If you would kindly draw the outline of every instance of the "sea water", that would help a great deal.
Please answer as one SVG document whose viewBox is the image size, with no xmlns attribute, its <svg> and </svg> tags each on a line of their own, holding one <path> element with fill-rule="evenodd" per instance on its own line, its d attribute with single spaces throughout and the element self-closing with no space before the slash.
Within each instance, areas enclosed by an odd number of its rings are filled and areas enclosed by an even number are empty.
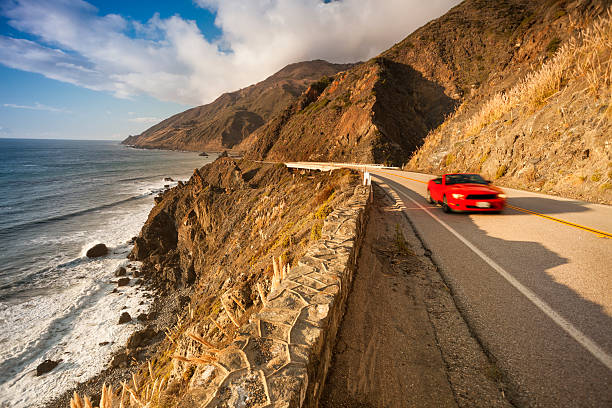
<svg viewBox="0 0 612 408">
<path fill-rule="evenodd" d="M 179 180 L 186 180 L 198 168 L 211 161 L 212 157 L 201 157 L 194 153 L 133 149 L 114 142 L 91 141 L 0 139 L 0 407 L 36 407 L 77 384 L 94 376 L 108 365 L 112 354 L 124 346 L 129 335 L 141 325 L 134 317 L 149 310 L 150 297 L 133 282 L 113 293 L 117 285 L 111 281 L 117 268 L 128 264 L 126 257 L 131 249 L 128 240 L 138 234 L 154 203 L 152 198 L 168 185 L 173 186 Z M 109 246 L 110 255 L 90 260 L 84 253 L 97 242 Z M 49 373 L 36 377 L 36 367 L 47 358 L 61 363 Z M 133 318 L 133 322 L 118 325 L 119 316 L 126 310 Z M 163 181 L 168 176 L 176 182 Z"/>
</svg>

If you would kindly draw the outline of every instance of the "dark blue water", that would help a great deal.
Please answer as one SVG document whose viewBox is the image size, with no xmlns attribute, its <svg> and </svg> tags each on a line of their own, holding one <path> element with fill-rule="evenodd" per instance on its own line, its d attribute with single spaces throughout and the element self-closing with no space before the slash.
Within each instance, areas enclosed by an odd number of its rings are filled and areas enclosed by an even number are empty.
<svg viewBox="0 0 612 408">
<path fill-rule="evenodd" d="M 211 160 L 191 153 L 132 149 L 114 142 L 92 141 L 0 139 L 0 406 L 34 406 L 39 400 L 35 392 L 27 392 L 29 388 L 45 389 L 45 380 L 33 380 L 28 373 L 44 358 L 61 355 L 64 361 L 71 361 L 73 366 L 55 369 L 56 377 L 48 376 L 48 386 L 54 391 L 71 384 L 72 379 L 90 375 L 95 371 L 84 367 L 100 361 L 88 361 L 79 350 L 69 351 L 78 343 L 82 349 L 92 339 L 76 332 L 83 326 L 97 325 L 96 346 L 100 337 L 126 337 L 125 332 L 116 332 L 115 314 L 130 302 L 112 300 L 107 295 L 114 268 L 127 263 L 125 257 L 131 248 L 125 242 L 138 233 L 153 205 L 153 196 L 170 183 L 163 178 L 187 179 L 196 167 L 200 167 Z M 114 252 L 106 258 L 91 260 L 83 256 L 88 247 L 98 242 L 104 242 Z M 9 396 L 24 393 L 24 397 Z M 135 304 L 133 313 L 139 312 Z"/>
</svg>

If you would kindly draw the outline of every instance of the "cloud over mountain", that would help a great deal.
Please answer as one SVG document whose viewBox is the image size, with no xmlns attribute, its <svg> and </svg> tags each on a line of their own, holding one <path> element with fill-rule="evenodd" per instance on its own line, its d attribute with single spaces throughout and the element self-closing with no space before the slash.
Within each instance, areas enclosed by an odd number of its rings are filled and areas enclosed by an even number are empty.
<svg viewBox="0 0 612 408">
<path fill-rule="evenodd" d="M 110 92 L 119 97 L 147 94 L 158 99 L 192 105 L 209 102 L 223 92 L 234 90 L 259 81 L 291 62 L 320 58 L 336 62 L 350 62 L 367 59 L 401 39 L 416 28 L 450 8 L 458 0 L 431 0 L 425 3 L 419 0 L 345 0 L 326 2 L 318 0 L 255 0 L 246 2 L 238 0 L 197 0 L 197 6 L 210 10 L 216 14 L 216 24 L 223 34 L 218 38 L 209 41 L 202 33 L 195 22 L 176 15 L 165 19 L 156 14 L 144 23 L 115 14 L 101 15 L 93 5 L 81 0 L 15 0 L 2 4 L 0 11 L 11 27 L 21 32 L 14 36 L 0 36 L 0 61 L 9 67 L 41 74 L 50 78 L 95 90 Z"/>
</svg>

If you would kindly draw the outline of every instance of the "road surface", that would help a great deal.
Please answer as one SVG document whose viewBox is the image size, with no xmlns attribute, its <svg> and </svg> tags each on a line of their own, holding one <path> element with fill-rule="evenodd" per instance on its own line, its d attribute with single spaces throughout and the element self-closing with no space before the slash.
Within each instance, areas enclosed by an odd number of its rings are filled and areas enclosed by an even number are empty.
<svg viewBox="0 0 612 408">
<path fill-rule="evenodd" d="M 404 210 L 452 291 L 456 302 L 474 334 L 505 376 L 512 390 L 511 401 L 519 407 L 612 407 L 612 207 L 506 188 L 509 207 L 501 214 L 445 214 L 440 207 L 428 204 L 425 199 L 426 183 L 432 176 L 389 169 L 368 167 L 374 181 L 399 195 L 404 204 Z"/>
<path fill-rule="evenodd" d="M 499 215 L 487 214 L 446 214 L 425 201 L 426 181 L 432 176 L 388 170 L 371 170 L 377 181 L 395 191 L 404 202 L 405 210 L 451 287 L 457 303 L 478 339 L 506 375 L 514 391 L 513 402 L 520 406 L 575 407 L 612 407 L 612 240 L 599 232 L 612 232 L 612 208 L 517 190 L 507 189 L 509 208 Z"/>
</svg>

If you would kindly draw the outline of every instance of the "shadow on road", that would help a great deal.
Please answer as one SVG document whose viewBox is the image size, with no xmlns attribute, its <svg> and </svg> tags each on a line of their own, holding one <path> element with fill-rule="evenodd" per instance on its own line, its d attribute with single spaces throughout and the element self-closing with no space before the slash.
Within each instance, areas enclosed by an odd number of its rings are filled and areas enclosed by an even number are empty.
<svg viewBox="0 0 612 408">
<path fill-rule="evenodd" d="M 492 236 L 476 224 L 472 217 L 444 213 L 441 208 L 429 205 L 423 197 L 406 187 L 386 177 L 377 176 L 392 189 L 399 193 L 409 217 L 428 246 L 453 292 L 460 308 L 483 343 L 497 359 L 507 362 L 505 368 L 516 386 L 515 398 L 519 404 L 551 406 L 603 406 L 612 401 L 612 372 L 594 358 L 586 349 L 573 339 L 490 266 L 415 203 L 406 198 L 411 198 L 450 226 L 509 273 L 555 311 L 609 353 L 612 348 L 612 320 L 602 306 L 587 299 L 570 287 L 555 280 L 552 270 L 559 266 L 569 264 L 570 260 L 550 250 L 539 242 L 507 240 Z M 557 214 L 589 211 L 582 203 L 575 201 L 559 201 L 536 197 L 521 197 L 510 200 L 510 204 L 546 214 Z M 501 215 L 525 214 L 509 208 Z M 508 228 L 520 228 L 519 224 L 509 223 Z M 585 273 L 578 264 L 575 273 Z"/>
</svg>

